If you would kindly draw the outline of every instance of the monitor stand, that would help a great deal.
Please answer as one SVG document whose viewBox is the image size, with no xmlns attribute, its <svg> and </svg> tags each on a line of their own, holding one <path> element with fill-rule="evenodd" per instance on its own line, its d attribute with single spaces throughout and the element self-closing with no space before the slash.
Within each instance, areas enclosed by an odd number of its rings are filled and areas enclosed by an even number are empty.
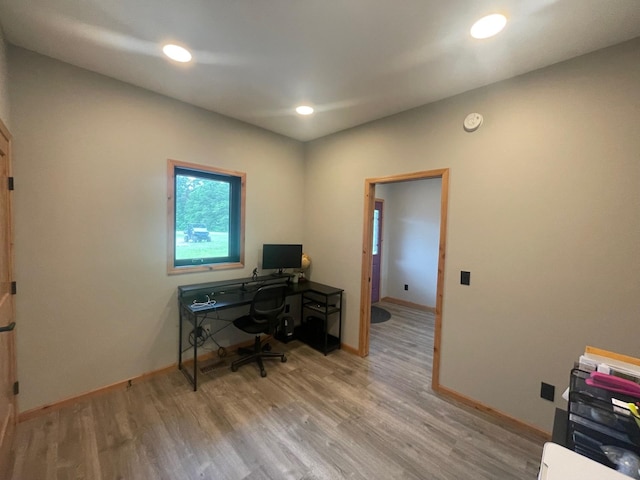
<svg viewBox="0 0 640 480">
<path fill-rule="evenodd" d="M 278 271 L 271 274 L 272 277 L 279 278 L 286 278 L 287 282 L 289 282 L 291 278 L 292 275 L 285 273 L 284 273 L 283 269 L 278 269 Z"/>
</svg>

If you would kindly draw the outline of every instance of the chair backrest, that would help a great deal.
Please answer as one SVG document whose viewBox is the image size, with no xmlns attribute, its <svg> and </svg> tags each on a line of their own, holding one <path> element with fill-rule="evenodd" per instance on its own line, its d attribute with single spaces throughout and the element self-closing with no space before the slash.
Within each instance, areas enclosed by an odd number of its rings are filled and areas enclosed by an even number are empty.
<svg viewBox="0 0 640 480">
<path fill-rule="evenodd" d="M 285 308 L 287 284 L 274 284 L 262 287 L 258 289 L 253 299 L 250 310 L 250 315 L 255 323 L 265 323 L 265 331 L 272 333 L 278 325 L 278 318 L 283 312 Z"/>
</svg>

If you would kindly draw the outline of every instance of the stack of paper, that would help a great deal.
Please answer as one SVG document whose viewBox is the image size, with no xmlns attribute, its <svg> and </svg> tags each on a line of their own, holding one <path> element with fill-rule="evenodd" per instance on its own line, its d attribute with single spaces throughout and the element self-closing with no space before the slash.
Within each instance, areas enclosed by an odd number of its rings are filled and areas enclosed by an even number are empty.
<svg viewBox="0 0 640 480">
<path fill-rule="evenodd" d="M 587 346 L 584 353 L 580 358 L 579 362 L 580 368 L 586 371 L 596 371 L 612 375 L 630 380 L 640 384 L 640 359 L 604 350 L 589 346 Z"/>
</svg>

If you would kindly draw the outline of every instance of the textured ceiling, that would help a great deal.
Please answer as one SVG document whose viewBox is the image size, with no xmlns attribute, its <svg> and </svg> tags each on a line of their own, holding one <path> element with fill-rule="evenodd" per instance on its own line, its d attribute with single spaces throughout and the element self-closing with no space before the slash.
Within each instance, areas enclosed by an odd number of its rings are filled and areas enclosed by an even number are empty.
<svg viewBox="0 0 640 480">
<path fill-rule="evenodd" d="M 108 0 L 0 0 L 0 23 L 9 43 L 232 117 L 296 139 L 306 141 L 437 100 L 640 36 L 640 0 L 394 0 Z M 505 30 L 495 38 L 477 41 L 467 34 L 472 23 L 482 15 L 501 11 L 510 19 Z M 182 66 L 163 57 L 160 45 L 169 41 L 177 42 L 192 49 L 195 62 Z M 302 102 L 314 105 L 317 113 L 305 118 L 296 115 L 293 108 Z"/>
</svg>

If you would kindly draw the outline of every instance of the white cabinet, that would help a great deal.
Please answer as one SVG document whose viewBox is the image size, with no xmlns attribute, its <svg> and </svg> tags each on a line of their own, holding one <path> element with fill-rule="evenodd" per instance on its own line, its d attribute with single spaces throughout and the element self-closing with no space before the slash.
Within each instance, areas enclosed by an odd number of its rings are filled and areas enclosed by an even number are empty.
<svg viewBox="0 0 640 480">
<path fill-rule="evenodd" d="M 540 470 L 538 480 L 628 480 L 631 478 L 590 459 L 573 451 L 554 443 L 548 442 L 544 446 Z"/>
</svg>

